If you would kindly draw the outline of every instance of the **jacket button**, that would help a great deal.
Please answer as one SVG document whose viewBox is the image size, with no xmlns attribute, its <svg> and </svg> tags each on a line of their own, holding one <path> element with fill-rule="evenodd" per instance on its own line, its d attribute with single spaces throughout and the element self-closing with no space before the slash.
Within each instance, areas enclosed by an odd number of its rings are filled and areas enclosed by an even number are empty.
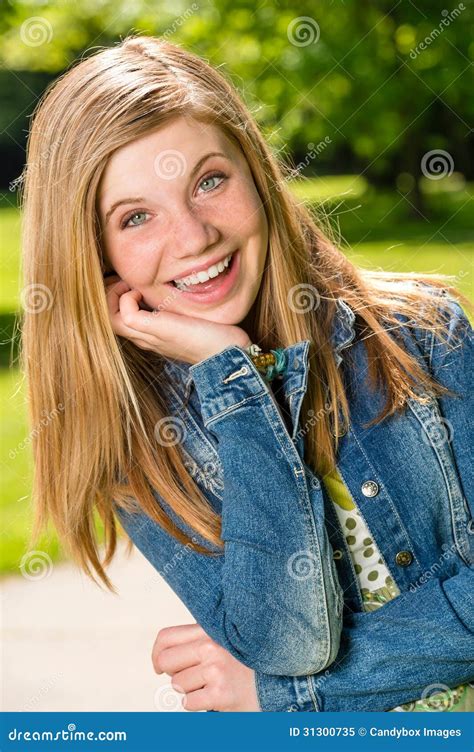
<svg viewBox="0 0 474 752">
<path fill-rule="evenodd" d="M 413 560 L 413 556 L 410 551 L 401 551 L 396 554 L 395 560 L 397 564 L 401 566 L 407 566 L 411 564 Z"/>
<path fill-rule="evenodd" d="M 474 534 L 474 519 L 470 519 L 467 525 L 467 530 L 470 535 Z"/>
<path fill-rule="evenodd" d="M 333 559 L 338 560 L 342 558 L 343 554 L 343 552 L 339 549 L 335 549 L 333 552 Z"/>
<path fill-rule="evenodd" d="M 379 485 L 374 481 L 370 480 L 363 483 L 361 487 L 362 492 L 364 496 L 369 497 L 373 497 L 377 495 L 379 491 Z"/>
<path fill-rule="evenodd" d="M 296 369 L 300 368 L 299 367 L 299 361 L 297 357 L 294 359 L 293 366 Z"/>
</svg>

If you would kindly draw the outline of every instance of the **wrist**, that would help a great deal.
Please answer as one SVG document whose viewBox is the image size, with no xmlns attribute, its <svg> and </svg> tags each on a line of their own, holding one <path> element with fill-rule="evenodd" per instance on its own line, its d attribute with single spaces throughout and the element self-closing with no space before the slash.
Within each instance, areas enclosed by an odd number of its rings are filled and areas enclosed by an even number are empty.
<svg viewBox="0 0 474 752">
<path fill-rule="evenodd" d="M 256 368 L 261 372 L 262 376 L 267 383 L 271 383 L 273 379 L 281 377 L 285 372 L 287 368 L 287 356 L 284 348 L 278 348 L 265 353 L 257 344 L 252 344 L 245 349 L 247 353 L 252 360 Z"/>
</svg>

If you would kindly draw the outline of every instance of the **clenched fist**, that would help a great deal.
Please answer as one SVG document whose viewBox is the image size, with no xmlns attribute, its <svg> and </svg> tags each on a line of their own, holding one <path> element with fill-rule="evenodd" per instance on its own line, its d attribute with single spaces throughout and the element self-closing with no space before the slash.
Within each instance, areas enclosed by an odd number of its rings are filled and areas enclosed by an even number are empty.
<svg viewBox="0 0 474 752">
<path fill-rule="evenodd" d="M 228 652 L 209 637 L 199 624 L 191 624 L 168 627 L 159 631 L 152 650 L 152 662 L 156 672 L 170 674 L 172 687 L 177 691 L 184 694 L 183 707 L 189 711 L 214 710 L 224 712 L 251 711 L 261 713 L 255 683 L 255 672 L 241 663 Z"/>
</svg>

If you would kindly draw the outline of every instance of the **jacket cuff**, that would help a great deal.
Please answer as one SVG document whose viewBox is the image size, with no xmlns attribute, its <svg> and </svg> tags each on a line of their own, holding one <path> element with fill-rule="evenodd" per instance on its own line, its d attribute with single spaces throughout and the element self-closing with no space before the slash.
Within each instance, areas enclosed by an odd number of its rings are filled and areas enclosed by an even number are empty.
<svg viewBox="0 0 474 752">
<path fill-rule="evenodd" d="M 271 675 L 255 671 L 255 681 L 260 708 L 264 712 L 319 712 L 315 696 L 311 689 L 309 677 L 299 676 L 283 676 Z"/>
<path fill-rule="evenodd" d="M 203 421 L 206 427 L 215 419 L 251 399 L 268 393 L 268 388 L 250 356 L 243 349 L 236 345 L 232 345 L 222 351 L 191 366 L 189 371 L 198 393 Z"/>
</svg>

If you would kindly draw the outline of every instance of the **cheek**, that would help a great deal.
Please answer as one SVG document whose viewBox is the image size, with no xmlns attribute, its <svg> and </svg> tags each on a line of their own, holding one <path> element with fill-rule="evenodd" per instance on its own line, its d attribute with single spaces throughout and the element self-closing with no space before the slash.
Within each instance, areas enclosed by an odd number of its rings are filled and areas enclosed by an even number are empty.
<svg viewBox="0 0 474 752">
<path fill-rule="evenodd" d="M 132 238 L 128 234 L 115 240 L 110 252 L 109 256 L 117 273 L 133 287 L 137 287 L 145 285 L 154 279 L 158 265 L 159 253 L 155 242 L 151 239 L 145 237 L 145 233 L 140 233 L 141 237 Z"/>
<path fill-rule="evenodd" d="M 234 183 L 232 190 L 227 192 L 222 210 L 229 218 L 238 235 L 254 235 L 258 233 L 266 233 L 266 216 L 258 193 L 255 187 L 244 181 Z"/>
</svg>

